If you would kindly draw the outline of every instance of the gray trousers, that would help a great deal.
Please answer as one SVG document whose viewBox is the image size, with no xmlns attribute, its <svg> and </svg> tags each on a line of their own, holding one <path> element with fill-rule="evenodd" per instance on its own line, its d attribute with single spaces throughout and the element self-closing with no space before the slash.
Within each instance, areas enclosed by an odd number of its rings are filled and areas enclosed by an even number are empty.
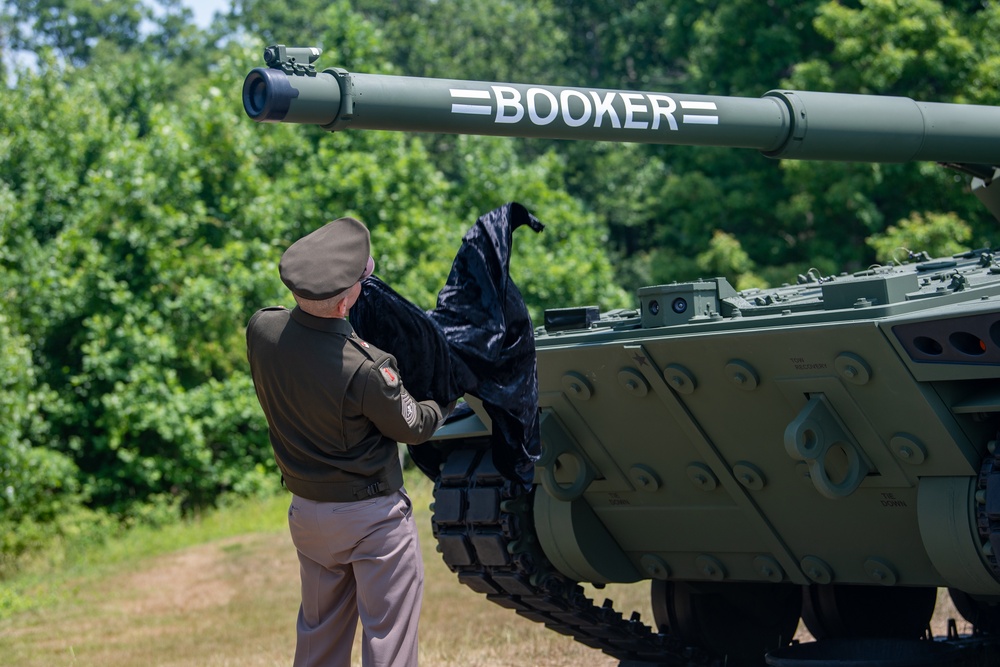
<svg viewBox="0 0 1000 667">
<path fill-rule="evenodd" d="M 310 501 L 294 495 L 289 510 L 289 529 L 299 557 L 302 601 L 298 617 L 294 667 L 349 667 L 359 617 L 363 627 L 362 660 L 363 667 L 416 667 L 418 651 L 418 623 L 424 576 L 416 526 L 409 497 L 401 490 L 393 494 L 361 501 L 340 503 Z"/>
</svg>

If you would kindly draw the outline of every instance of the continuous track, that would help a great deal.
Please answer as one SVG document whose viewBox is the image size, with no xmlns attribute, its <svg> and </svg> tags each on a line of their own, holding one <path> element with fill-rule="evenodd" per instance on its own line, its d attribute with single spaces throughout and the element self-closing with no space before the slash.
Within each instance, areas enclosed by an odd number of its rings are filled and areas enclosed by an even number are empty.
<svg viewBox="0 0 1000 667">
<path fill-rule="evenodd" d="M 668 635 L 656 632 L 640 621 L 637 612 L 627 619 L 614 609 L 609 599 L 600 607 L 586 596 L 582 587 L 553 568 L 538 546 L 533 525 L 532 510 L 533 493 L 506 479 L 497 471 L 483 443 L 471 442 L 455 448 L 449 443 L 449 454 L 435 482 L 432 527 L 445 563 L 458 575 L 459 581 L 497 604 L 622 661 L 623 665 L 661 665 L 673 667 L 707 667 L 721 664 L 699 648 L 684 645 Z"/>
</svg>

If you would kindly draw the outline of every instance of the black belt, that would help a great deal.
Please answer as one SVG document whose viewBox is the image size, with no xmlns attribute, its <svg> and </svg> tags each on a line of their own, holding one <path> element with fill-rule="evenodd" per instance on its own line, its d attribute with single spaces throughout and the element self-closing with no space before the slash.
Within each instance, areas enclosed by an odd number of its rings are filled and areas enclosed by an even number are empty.
<svg viewBox="0 0 1000 667">
<path fill-rule="evenodd" d="M 293 493 L 303 498 L 320 502 L 353 502 L 369 499 L 375 497 L 389 495 L 402 484 L 394 482 L 391 476 L 383 475 L 380 477 L 357 480 L 353 483 L 345 481 L 335 482 L 310 482 L 299 479 L 283 477 L 283 483 Z"/>
<path fill-rule="evenodd" d="M 363 488 L 355 491 L 354 494 L 357 500 L 364 500 L 373 497 L 385 495 L 389 495 L 387 493 L 391 488 L 387 482 L 383 481 L 379 481 L 370 484 Z"/>
</svg>

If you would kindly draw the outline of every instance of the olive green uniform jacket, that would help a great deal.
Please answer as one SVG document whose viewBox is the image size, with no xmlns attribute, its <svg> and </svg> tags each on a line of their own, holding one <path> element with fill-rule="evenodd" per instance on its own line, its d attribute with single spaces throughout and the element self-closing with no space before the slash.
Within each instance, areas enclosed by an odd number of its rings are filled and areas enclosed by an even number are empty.
<svg viewBox="0 0 1000 667">
<path fill-rule="evenodd" d="M 442 420 L 442 408 L 434 401 L 415 401 L 404 388 L 393 356 L 359 339 L 346 319 L 315 317 L 298 308 L 271 307 L 254 313 L 247 327 L 247 353 L 257 397 L 267 419 L 270 441 L 286 487 L 295 494 L 314 501 L 344 502 L 389 494 L 403 486 L 397 443 L 418 444 L 430 438 Z"/>
</svg>

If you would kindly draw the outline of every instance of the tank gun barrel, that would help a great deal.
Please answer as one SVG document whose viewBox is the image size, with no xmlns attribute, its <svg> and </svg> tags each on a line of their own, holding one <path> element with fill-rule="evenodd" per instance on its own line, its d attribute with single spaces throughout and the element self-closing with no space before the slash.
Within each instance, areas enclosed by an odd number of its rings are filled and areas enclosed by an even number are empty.
<svg viewBox="0 0 1000 667">
<path fill-rule="evenodd" d="M 759 98 L 748 98 L 351 73 L 335 67 L 317 71 L 312 64 L 321 55 L 318 48 L 289 48 L 279 45 L 265 49 L 266 67 L 253 68 L 244 81 L 243 100 L 246 113 L 255 121 L 315 124 L 328 130 L 361 129 L 558 139 L 750 148 L 774 158 L 839 161 L 878 162 L 934 161 L 947 163 L 1000 165 L 1000 107 L 921 102 L 903 97 L 774 90 Z"/>
</svg>

